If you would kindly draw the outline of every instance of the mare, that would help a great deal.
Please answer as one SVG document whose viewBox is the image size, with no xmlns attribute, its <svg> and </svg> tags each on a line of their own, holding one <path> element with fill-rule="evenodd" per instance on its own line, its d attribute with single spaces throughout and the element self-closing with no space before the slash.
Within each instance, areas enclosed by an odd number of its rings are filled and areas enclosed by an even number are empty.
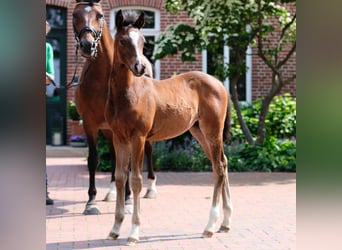
<svg viewBox="0 0 342 250">
<path fill-rule="evenodd" d="M 144 38 L 140 30 L 146 21 L 143 11 L 133 25 L 125 26 L 125 18 L 119 10 L 115 18 L 116 28 L 112 74 L 109 84 L 109 91 L 107 103 L 105 110 L 105 117 L 112 131 L 114 145 L 116 150 L 116 170 L 115 174 L 117 190 L 117 198 L 114 224 L 107 239 L 118 239 L 124 217 L 124 184 L 127 179 L 128 165 L 131 161 L 131 186 L 133 193 L 133 210 L 131 230 L 128 237 L 127 245 L 133 245 L 139 241 L 140 215 L 140 193 L 142 189 L 142 173 L 144 146 L 146 141 L 158 141 L 173 138 L 189 130 L 192 135 L 198 140 L 206 155 L 210 160 L 212 165 L 214 184 L 213 198 L 209 215 L 209 221 L 204 230 L 202 237 L 212 237 L 220 214 L 220 202 L 222 196 L 223 219 L 219 232 L 228 232 L 230 228 L 232 208 L 230 196 L 228 176 L 227 159 L 223 151 L 224 130 L 229 124 L 228 94 L 222 83 L 214 77 L 204 73 L 196 71 L 181 74 L 168 79 L 158 81 L 144 76 L 144 65 L 141 60 L 144 43 Z"/>
<path fill-rule="evenodd" d="M 97 148 L 98 130 L 100 129 L 107 140 L 112 158 L 115 156 L 112 140 L 112 135 L 106 122 L 104 116 L 104 111 L 108 90 L 108 81 L 112 68 L 113 51 L 114 41 L 105 22 L 102 8 L 99 0 L 91 1 L 82 0 L 84 1 L 77 1 L 72 15 L 73 19 L 73 27 L 76 41 L 82 56 L 86 58 L 82 71 L 79 83 L 75 91 L 75 98 L 77 109 L 82 118 L 84 128 L 87 138 L 89 150 L 87 162 L 89 173 L 89 185 L 88 194 L 89 198 L 85 209 L 84 214 L 98 214 L 99 210 L 96 203 L 96 196 L 97 192 L 95 184 L 95 174 L 98 163 L 98 152 Z M 155 185 L 156 179 L 153 169 L 152 162 L 152 144 L 146 141 L 145 152 L 147 157 L 149 186 L 145 196 L 147 198 L 156 198 L 156 189 Z M 115 159 L 112 162 L 112 172 L 110 189 L 104 200 L 107 201 L 115 200 L 116 195 L 115 178 Z M 147 67 L 147 73 L 152 76 L 152 68 L 146 57 L 142 55 L 142 59 L 145 63 Z M 129 205 L 130 188 L 127 182 L 125 199 Z"/>
</svg>

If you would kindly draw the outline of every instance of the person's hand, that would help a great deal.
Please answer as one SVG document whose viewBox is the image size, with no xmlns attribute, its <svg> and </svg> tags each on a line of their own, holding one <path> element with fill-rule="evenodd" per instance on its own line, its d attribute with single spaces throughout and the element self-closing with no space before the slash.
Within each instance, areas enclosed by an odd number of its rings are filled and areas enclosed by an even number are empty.
<svg viewBox="0 0 342 250">
<path fill-rule="evenodd" d="M 51 84 L 51 80 L 46 76 L 46 85 L 47 85 Z"/>
</svg>

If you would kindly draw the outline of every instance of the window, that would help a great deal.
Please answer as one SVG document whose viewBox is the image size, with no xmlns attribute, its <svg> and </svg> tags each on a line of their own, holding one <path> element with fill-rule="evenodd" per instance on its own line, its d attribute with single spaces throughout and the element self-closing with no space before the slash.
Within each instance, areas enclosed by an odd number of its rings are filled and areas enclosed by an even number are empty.
<svg viewBox="0 0 342 250">
<path fill-rule="evenodd" d="M 208 47 L 208 48 L 202 52 L 202 71 L 215 76 L 222 81 L 223 81 L 225 86 L 228 91 L 229 87 L 229 79 L 223 79 L 219 75 L 215 70 L 217 65 L 226 65 L 229 61 L 230 56 L 229 55 L 229 46 L 217 46 L 213 48 Z M 251 94 L 251 70 L 252 68 L 251 49 L 250 45 L 247 50 L 246 61 L 247 71 L 245 76 L 240 79 L 237 86 L 239 99 L 241 101 L 250 103 L 252 95 Z"/>
<path fill-rule="evenodd" d="M 153 53 L 155 41 L 160 31 L 160 14 L 159 10 L 154 9 L 145 7 L 133 7 L 119 7 L 123 10 L 127 9 L 139 12 L 144 11 L 146 18 L 146 22 L 144 26 L 141 30 L 146 40 L 143 53 L 151 62 L 151 60 Z M 113 9 L 110 14 L 110 31 L 113 37 L 115 33 L 115 15 L 119 9 Z M 154 79 L 160 79 L 160 61 L 158 60 L 154 62 L 153 67 Z"/>
</svg>

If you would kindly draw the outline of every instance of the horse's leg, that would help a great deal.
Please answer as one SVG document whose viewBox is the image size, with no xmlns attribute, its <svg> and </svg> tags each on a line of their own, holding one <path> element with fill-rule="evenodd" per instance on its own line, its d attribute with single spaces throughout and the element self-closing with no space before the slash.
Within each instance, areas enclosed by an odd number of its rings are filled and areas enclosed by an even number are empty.
<svg viewBox="0 0 342 250">
<path fill-rule="evenodd" d="M 119 237 L 120 231 L 121 226 L 124 219 L 125 213 L 125 183 L 127 182 L 128 174 L 128 167 L 130 155 L 130 148 L 128 144 L 123 143 L 119 144 L 116 144 L 115 150 L 116 156 L 116 162 L 115 181 L 117 192 L 116 204 L 115 215 L 115 222 L 112 229 L 109 234 L 108 239 L 116 239 Z"/>
<path fill-rule="evenodd" d="M 87 135 L 88 147 L 88 157 L 87 161 L 89 174 L 89 184 L 88 195 L 89 199 L 86 205 L 86 207 L 83 213 L 83 214 L 88 215 L 99 214 L 100 212 L 97 206 L 96 201 L 96 196 L 97 192 L 95 184 L 95 175 L 98 162 L 97 148 L 96 144 L 97 138 L 98 137 L 93 135 L 95 134 L 87 131 L 87 127 L 85 125 L 85 130 Z"/>
<path fill-rule="evenodd" d="M 218 219 L 220 215 L 220 198 L 224 184 L 227 177 L 227 162 L 226 158 L 223 153 L 223 149 L 222 140 L 220 136 L 214 136 L 213 130 L 208 131 L 205 135 L 199 127 L 197 123 L 190 130 L 191 134 L 198 140 L 202 147 L 204 151 L 211 161 L 212 165 L 214 180 L 214 188 L 212 204 L 209 217 L 209 221 L 203 233 L 203 237 L 212 237 L 215 230 L 215 226 Z M 229 199 L 228 194 L 222 194 L 224 196 L 223 203 L 223 207 L 226 208 L 224 216 L 228 222 L 221 223 L 226 225 L 225 226 L 229 227 L 228 217 L 230 218 L 227 213 L 229 205 L 227 203 Z M 224 192 L 228 192 L 225 189 Z"/>
<path fill-rule="evenodd" d="M 131 183 L 133 194 L 133 206 L 132 227 L 128 237 L 128 245 L 133 245 L 139 241 L 140 216 L 140 193 L 142 189 L 143 180 L 142 179 L 142 172 L 144 153 L 145 137 L 135 137 L 132 146 L 132 155 L 131 164 L 132 168 L 131 171 Z"/>
<path fill-rule="evenodd" d="M 228 172 L 228 163 L 227 166 L 227 170 L 226 177 L 224 180 L 222 195 L 223 205 L 223 214 L 224 216 L 223 221 L 220 228 L 218 232 L 222 232 L 224 233 L 229 231 L 230 230 L 231 220 L 232 210 L 232 206 L 230 196 Z"/>
<path fill-rule="evenodd" d="M 145 155 L 147 156 L 148 174 L 148 185 L 146 193 L 144 196 L 144 198 L 156 198 L 157 194 L 156 183 L 157 178 L 154 172 L 152 160 L 152 152 L 153 148 L 152 147 L 152 143 L 148 141 L 146 141 L 145 144 Z"/>
<path fill-rule="evenodd" d="M 115 201 L 117 192 L 116 193 L 115 176 L 115 152 L 114 147 L 112 141 L 112 136 L 111 131 L 107 130 L 102 130 L 102 132 L 107 141 L 109 149 L 111 160 L 112 169 L 111 170 L 111 180 L 109 190 L 106 195 L 103 201 Z"/>
</svg>

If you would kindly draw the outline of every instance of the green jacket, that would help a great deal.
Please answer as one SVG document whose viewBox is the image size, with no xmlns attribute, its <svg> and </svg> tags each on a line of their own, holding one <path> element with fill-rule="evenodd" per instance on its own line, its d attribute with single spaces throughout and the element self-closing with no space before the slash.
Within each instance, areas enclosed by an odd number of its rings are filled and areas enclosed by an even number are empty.
<svg viewBox="0 0 342 250">
<path fill-rule="evenodd" d="M 54 73 L 55 75 L 54 66 L 54 61 L 53 50 L 52 45 L 47 42 L 46 43 L 46 73 L 48 73 L 51 78 L 54 79 Z"/>
</svg>

